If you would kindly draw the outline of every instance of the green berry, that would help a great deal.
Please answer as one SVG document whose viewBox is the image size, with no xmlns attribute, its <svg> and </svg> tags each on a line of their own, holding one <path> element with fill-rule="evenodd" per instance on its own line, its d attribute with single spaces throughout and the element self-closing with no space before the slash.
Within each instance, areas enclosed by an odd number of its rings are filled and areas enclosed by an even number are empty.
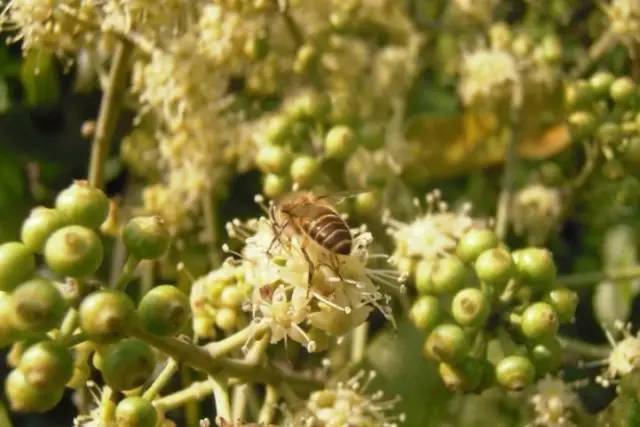
<svg viewBox="0 0 640 427">
<path fill-rule="evenodd" d="M 291 162 L 291 156 L 284 146 L 268 144 L 260 148 L 256 156 L 256 164 L 261 171 L 265 173 L 279 174 L 287 171 Z"/>
<path fill-rule="evenodd" d="M 28 382 L 22 372 L 16 369 L 10 372 L 5 381 L 5 392 L 12 410 L 18 412 L 45 412 L 51 409 L 59 403 L 63 396 L 64 388 L 62 387 L 54 389 L 44 389 L 33 385 Z"/>
<path fill-rule="evenodd" d="M 59 291 L 53 283 L 44 279 L 33 279 L 18 286 L 11 295 L 11 300 L 15 317 L 15 322 L 19 329 L 35 332 L 45 332 L 50 330 L 59 325 L 66 311 L 67 305 Z"/>
<path fill-rule="evenodd" d="M 379 205 L 379 198 L 376 192 L 372 191 L 362 193 L 358 194 L 354 199 L 353 207 L 356 214 L 363 217 L 366 216 L 370 216 L 375 214 Z"/>
<path fill-rule="evenodd" d="M 551 286 L 556 277 L 556 267 L 551 252 L 545 249 L 537 248 L 526 248 L 515 252 L 513 256 L 519 280 L 524 284 L 536 288 L 543 289 Z"/>
<path fill-rule="evenodd" d="M 628 77 L 620 77 L 615 80 L 611 85 L 609 93 L 614 102 L 619 103 L 627 103 L 634 95 L 636 90 L 636 86 L 632 79 Z"/>
<path fill-rule="evenodd" d="M 480 254 L 476 260 L 474 266 L 477 275 L 480 280 L 494 287 L 499 288 L 503 288 L 513 276 L 515 271 L 513 259 L 509 251 L 503 248 L 493 248 L 485 251 Z"/>
<path fill-rule="evenodd" d="M 456 250 L 456 254 L 464 263 L 473 263 L 480 254 L 488 249 L 495 248 L 498 244 L 498 238 L 492 230 L 486 229 L 472 229 L 465 233 L 458 243 Z"/>
<path fill-rule="evenodd" d="M 13 290 L 17 285 L 26 280 L 35 272 L 35 259 L 33 254 L 24 244 L 17 242 L 9 242 L 0 245 L 0 290 L 7 291 Z"/>
<path fill-rule="evenodd" d="M 467 288 L 458 292 L 453 299 L 452 303 L 451 312 L 456 322 L 462 326 L 472 326 L 477 327 L 483 325 L 487 319 L 490 313 L 490 303 L 484 293 L 480 290 L 476 288 Z"/>
<path fill-rule="evenodd" d="M 451 363 L 461 360 L 466 355 L 469 346 L 464 332 L 459 326 L 451 324 L 443 324 L 436 327 L 429 335 L 425 343 L 424 349 L 427 356 L 437 361 Z"/>
<path fill-rule="evenodd" d="M 537 302 L 526 308 L 522 315 L 521 324 L 522 331 L 525 336 L 532 339 L 540 339 L 554 336 L 558 332 L 559 320 L 557 314 L 551 305 L 543 302 Z"/>
<path fill-rule="evenodd" d="M 64 218 L 62 214 L 57 210 L 43 207 L 36 207 L 31 212 L 29 216 L 24 222 L 21 229 L 21 239 L 25 246 L 31 251 L 35 253 L 42 253 L 45 244 L 50 235 L 55 231 L 65 225 Z"/>
<path fill-rule="evenodd" d="M 609 72 L 605 71 L 598 71 L 590 78 L 589 82 L 596 96 L 601 97 L 608 96 L 610 88 L 613 83 L 615 79 L 614 75 Z"/>
<path fill-rule="evenodd" d="M 462 287 L 467 278 L 467 272 L 464 263 L 458 258 L 454 256 L 446 256 L 435 261 L 431 274 L 432 291 L 437 294 L 453 293 Z"/>
<path fill-rule="evenodd" d="M 329 158 L 340 159 L 346 158 L 354 150 L 356 143 L 356 137 L 355 133 L 351 127 L 343 125 L 338 125 L 331 128 L 326 135 L 324 142 L 324 149 L 325 153 Z"/>
<path fill-rule="evenodd" d="M 131 338 L 127 338 L 110 345 L 106 347 L 102 353 L 102 367 L 101 371 L 105 383 L 117 391 L 124 391 L 136 388 L 144 384 L 152 375 L 155 365 L 155 360 L 152 349 L 145 343 L 139 340 Z"/>
<path fill-rule="evenodd" d="M 103 260 L 103 248 L 101 240 L 96 233 L 92 230 L 83 226 L 75 225 L 64 227 L 54 232 L 47 241 L 45 246 L 44 253 L 45 260 L 48 266 L 55 272 L 63 276 L 80 277 L 88 276 L 96 272 Z"/>
<path fill-rule="evenodd" d="M 604 122 L 597 128 L 596 132 L 596 136 L 599 141 L 604 144 L 609 145 L 617 145 L 621 141 L 623 136 L 621 127 L 617 123 L 611 122 Z"/>
<path fill-rule="evenodd" d="M 290 175 L 293 181 L 304 187 L 308 187 L 313 182 L 319 171 L 320 166 L 318 161 L 312 157 L 303 155 L 294 159 L 290 168 Z"/>
<path fill-rule="evenodd" d="M 27 382 L 35 387 L 48 389 L 55 388 L 53 389 L 63 388 L 67 382 L 71 379 L 74 367 L 72 355 L 69 349 L 60 343 L 53 341 L 43 341 L 30 346 L 23 354 L 19 363 L 18 368 L 23 374 Z"/>
<path fill-rule="evenodd" d="M 409 315 L 415 326 L 421 330 L 428 331 L 432 330 L 439 322 L 441 315 L 438 299 L 432 296 L 426 295 L 418 298 L 411 308 Z"/>
<path fill-rule="evenodd" d="M 271 118 L 268 124 L 266 131 L 266 138 L 271 144 L 280 145 L 285 143 L 291 132 L 292 124 L 290 118 L 283 114 Z"/>
<path fill-rule="evenodd" d="M 64 216 L 66 223 L 97 229 L 104 222 L 108 215 L 109 209 L 109 200 L 103 191 L 90 185 L 87 181 L 75 181 L 72 185 L 59 193 L 56 199 L 55 204 L 56 209 Z"/>
<path fill-rule="evenodd" d="M 466 358 L 455 365 L 442 362 L 438 366 L 439 373 L 446 387 L 454 391 L 462 391 L 469 392 L 478 388 L 482 381 L 487 365 L 480 360 L 471 358 Z"/>
<path fill-rule="evenodd" d="M 15 316 L 10 295 L 4 293 L 0 293 L 0 348 L 6 347 L 14 342 L 18 339 L 20 334 L 15 324 Z"/>
<path fill-rule="evenodd" d="M 168 250 L 171 238 L 162 218 L 159 216 L 155 215 L 151 216 L 137 217 L 130 220 L 124 227 L 122 231 L 122 240 L 130 254 L 139 259 L 156 259 L 162 257 Z"/>
<path fill-rule="evenodd" d="M 121 336 L 124 330 L 133 321 L 135 308 L 130 298 L 124 292 L 113 290 L 101 290 L 88 295 L 82 302 L 79 308 L 79 313 L 80 325 L 83 331 L 88 335 L 91 340 L 99 342 L 105 342 L 112 341 Z"/>
<path fill-rule="evenodd" d="M 287 107 L 287 112 L 297 121 L 304 120 L 310 118 L 319 118 L 328 114 L 331 109 L 331 100 L 327 95 L 313 91 L 307 91 L 296 97 Z"/>
<path fill-rule="evenodd" d="M 226 307 L 233 308 L 239 307 L 241 305 L 244 298 L 241 291 L 237 286 L 233 285 L 229 285 L 224 287 L 220 295 L 220 304 Z"/>
<path fill-rule="evenodd" d="M 175 335 L 184 329 L 189 318 L 190 312 L 189 300 L 186 295 L 173 285 L 161 285 L 150 290 L 141 300 L 137 310 L 138 316 L 144 328 L 151 333 L 161 336 L 168 336 Z"/>
<path fill-rule="evenodd" d="M 557 314 L 558 318 L 561 323 L 569 322 L 573 320 L 578 303 L 578 297 L 575 292 L 567 288 L 558 288 L 550 291 L 547 295 L 546 300 L 553 308 Z"/>
<path fill-rule="evenodd" d="M 529 353 L 537 373 L 540 375 L 557 370 L 561 366 L 562 360 L 562 350 L 561 345 L 557 339 L 550 339 L 543 342 L 537 343 L 531 347 Z"/>
<path fill-rule="evenodd" d="M 568 86 L 565 91 L 565 98 L 567 105 L 570 109 L 574 109 L 582 107 L 589 107 L 594 98 L 594 91 L 588 82 L 584 80 L 578 80 Z"/>
<path fill-rule="evenodd" d="M 596 119 L 592 112 L 584 111 L 576 111 L 569 115 L 568 119 L 568 123 L 572 134 L 574 138 L 579 139 L 585 138 L 593 134 L 596 129 L 597 125 Z"/>
<path fill-rule="evenodd" d="M 271 199 L 275 199 L 279 197 L 288 192 L 291 187 L 288 177 L 269 173 L 263 177 L 263 193 L 267 198 Z"/>
<path fill-rule="evenodd" d="M 158 417 L 155 407 L 147 400 L 138 396 L 132 396 L 126 398 L 119 402 L 116 408 L 116 422 L 119 427 L 155 427 L 157 423 Z"/>
<path fill-rule="evenodd" d="M 431 275 L 433 268 L 433 262 L 426 260 L 420 260 L 416 265 L 415 270 L 415 274 L 416 288 L 420 294 L 428 294 L 433 292 L 433 285 L 431 279 Z"/>
<path fill-rule="evenodd" d="M 626 166 L 636 173 L 640 166 L 640 137 L 635 136 L 628 139 L 623 151 L 622 160 Z"/>
<path fill-rule="evenodd" d="M 526 357 L 513 355 L 515 356 L 509 356 L 499 361 L 496 367 L 496 378 L 499 384 L 510 390 L 520 390 L 529 385 L 534 381 L 536 372 L 535 373 L 535 368 L 531 361 Z"/>
</svg>

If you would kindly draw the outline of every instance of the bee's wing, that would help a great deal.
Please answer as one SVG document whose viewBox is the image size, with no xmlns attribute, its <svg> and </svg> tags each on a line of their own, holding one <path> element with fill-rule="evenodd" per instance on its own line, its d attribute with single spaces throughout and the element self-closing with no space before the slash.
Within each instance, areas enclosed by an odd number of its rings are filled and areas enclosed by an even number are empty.
<svg viewBox="0 0 640 427">
<path fill-rule="evenodd" d="M 327 201 L 333 204 L 338 204 L 342 203 L 347 199 L 356 197 L 361 194 L 369 192 L 368 190 L 347 190 L 343 191 L 340 191 L 317 196 L 317 199 L 321 201 Z"/>
</svg>

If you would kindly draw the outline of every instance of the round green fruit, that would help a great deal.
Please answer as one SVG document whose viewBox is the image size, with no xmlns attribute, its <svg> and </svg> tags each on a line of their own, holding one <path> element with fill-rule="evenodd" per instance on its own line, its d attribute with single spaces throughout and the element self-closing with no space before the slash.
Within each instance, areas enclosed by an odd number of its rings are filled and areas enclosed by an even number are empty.
<svg viewBox="0 0 640 427">
<path fill-rule="evenodd" d="M 452 304 L 451 312 L 456 322 L 462 326 L 470 326 L 477 327 L 483 325 L 486 321 L 490 313 L 490 303 L 487 297 L 480 289 L 474 288 L 467 288 L 458 292 L 453 299 Z"/>
<path fill-rule="evenodd" d="M 534 381 L 536 373 L 533 363 L 526 357 L 514 355 L 506 357 L 498 362 L 496 369 L 496 378 L 499 384 L 510 390 L 520 390 L 529 385 Z"/>
<path fill-rule="evenodd" d="M 474 266 L 477 275 L 480 280 L 496 288 L 503 288 L 513 276 L 515 272 L 514 263 L 510 252 L 502 248 L 493 248 L 485 251 L 480 254 L 476 260 Z"/>
<path fill-rule="evenodd" d="M 190 308 L 189 301 L 186 295 L 173 285 L 161 285 L 152 289 L 143 297 L 138 306 L 137 313 L 142 325 L 148 332 L 161 336 L 167 336 L 176 335 L 185 328 L 190 315 Z"/>
<path fill-rule="evenodd" d="M 45 244 L 50 235 L 58 229 L 65 225 L 64 217 L 58 210 L 42 207 L 36 207 L 31 212 L 29 216 L 23 223 L 21 230 L 21 239 L 25 246 L 31 251 L 35 253 L 42 253 Z"/>
<path fill-rule="evenodd" d="M 155 365 L 155 360 L 152 349 L 145 343 L 136 339 L 131 338 L 127 338 L 107 346 L 102 353 L 102 363 L 101 370 L 103 378 L 107 385 L 118 391 L 124 391 L 136 388 L 144 384 L 152 375 Z"/>
<path fill-rule="evenodd" d="M 489 249 L 494 248 L 498 245 L 499 241 L 496 235 L 492 230 L 486 229 L 472 229 L 465 233 L 458 243 L 456 250 L 457 255 L 464 263 L 473 263 L 479 255 Z"/>
<path fill-rule="evenodd" d="M 22 372 L 16 369 L 10 372 L 5 381 L 5 392 L 12 410 L 18 412 L 45 412 L 53 408 L 59 403 L 63 396 L 64 388 L 62 387 L 54 389 L 45 389 L 37 387 L 29 383 Z"/>
<path fill-rule="evenodd" d="M 157 423 L 158 417 L 155 407 L 150 402 L 143 398 L 138 396 L 132 396 L 126 398 L 119 402 L 116 408 L 116 422 L 119 427 L 155 427 Z"/>
<path fill-rule="evenodd" d="M 33 254 L 24 244 L 17 242 L 9 242 L 0 245 L 0 290 L 5 291 L 12 291 L 17 285 L 26 280 L 35 273 L 35 258 Z"/>
<path fill-rule="evenodd" d="M 52 282 L 44 279 L 33 279 L 18 286 L 11 295 L 11 301 L 15 318 L 15 323 L 18 329 L 34 332 L 46 332 L 54 328 L 60 324 L 67 308 L 67 305 L 60 292 Z"/>
<path fill-rule="evenodd" d="M 543 302 L 537 302 L 526 308 L 522 315 L 521 324 L 522 333 L 527 337 L 533 339 L 539 339 L 552 337 L 557 333 L 559 325 L 559 320 L 556 312 L 550 304 Z"/>
<path fill-rule="evenodd" d="M 137 217 L 130 220 L 124 227 L 122 231 L 122 239 L 129 253 L 138 259 L 156 259 L 162 257 L 168 250 L 171 238 L 162 218 L 159 216 L 155 215 L 153 216 Z"/>
<path fill-rule="evenodd" d="M 427 356 L 437 361 L 442 362 L 453 363 L 462 359 L 466 354 L 469 348 L 467 340 L 463 330 L 459 326 L 451 324 L 441 324 L 434 329 L 429 335 L 425 343 L 424 349 Z"/>
<path fill-rule="evenodd" d="M 45 260 L 48 266 L 55 272 L 63 276 L 78 277 L 85 277 L 95 273 L 101 264 L 103 259 L 103 246 L 101 241 L 97 234 L 92 230 L 86 227 L 77 225 L 72 225 L 61 228 L 54 232 L 49 238 L 46 243 L 44 251 Z"/>
<path fill-rule="evenodd" d="M 60 343 L 48 340 L 37 343 L 29 347 L 23 354 L 19 363 L 18 368 L 23 374 L 26 381 L 30 384 L 35 387 L 46 389 L 53 389 L 63 388 L 67 382 L 71 379 L 74 367 L 72 354 L 68 348 Z"/>
<path fill-rule="evenodd" d="M 55 204 L 56 209 L 64 216 L 66 223 L 97 229 L 104 222 L 108 215 L 109 209 L 109 200 L 103 191 L 90 185 L 87 181 L 75 181 L 72 185 L 59 193 L 56 199 Z"/>
<path fill-rule="evenodd" d="M 79 308 L 79 313 L 80 325 L 83 331 L 88 335 L 91 340 L 99 342 L 108 342 L 119 338 L 134 319 L 135 311 L 134 305 L 130 298 L 123 292 L 115 290 L 101 290 L 88 295 L 82 302 Z"/>
</svg>

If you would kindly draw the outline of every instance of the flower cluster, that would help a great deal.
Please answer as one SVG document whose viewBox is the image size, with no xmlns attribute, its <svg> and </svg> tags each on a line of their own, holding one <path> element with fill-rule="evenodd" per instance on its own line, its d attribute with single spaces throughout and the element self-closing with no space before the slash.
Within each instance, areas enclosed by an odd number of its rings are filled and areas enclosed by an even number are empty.
<svg viewBox="0 0 640 427">
<path fill-rule="evenodd" d="M 393 319 L 390 304 L 390 297 L 379 286 L 401 287 L 402 276 L 389 269 L 377 269 L 368 266 L 369 260 L 368 246 L 372 243 L 372 235 L 364 229 L 352 230 L 352 250 L 346 255 L 336 254 L 321 246 L 302 231 L 298 230 L 292 233 L 284 233 L 274 219 L 262 218 L 243 224 L 236 221 L 229 226 L 232 235 L 245 241 L 241 254 L 244 279 L 252 288 L 250 309 L 254 318 L 269 325 L 271 332 L 271 342 L 277 342 L 286 338 L 302 343 L 310 352 L 324 350 L 329 343 L 329 338 L 342 336 L 366 321 L 373 309 L 377 308 L 386 318 Z"/>
</svg>

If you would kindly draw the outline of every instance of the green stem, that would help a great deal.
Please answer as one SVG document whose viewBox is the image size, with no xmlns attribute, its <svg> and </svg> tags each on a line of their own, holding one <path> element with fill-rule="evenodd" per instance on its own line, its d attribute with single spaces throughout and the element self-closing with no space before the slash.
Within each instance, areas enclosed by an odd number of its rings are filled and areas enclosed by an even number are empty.
<svg viewBox="0 0 640 427">
<path fill-rule="evenodd" d="M 640 278 L 640 266 L 635 266 L 617 270 L 589 272 L 585 273 L 579 273 L 568 275 L 558 277 L 557 281 L 564 286 L 576 288 L 589 286 L 606 280 L 616 281 L 623 280 L 630 280 Z"/>
<path fill-rule="evenodd" d="M 144 398 L 147 400 L 152 401 L 158 394 L 166 385 L 177 371 L 178 370 L 178 366 L 177 362 L 173 359 L 168 359 L 166 364 L 160 373 L 149 387 L 142 396 Z"/>
<path fill-rule="evenodd" d="M 101 426 L 112 426 L 114 422 L 115 410 L 115 404 L 113 400 L 113 392 L 111 388 L 107 386 L 104 386 L 101 397 L 100 406 L 100 414 Z"/>
<path fill-rule="evenodd" d="M 77 333 L 73 335 L 72 335 L 65 340 L 65 345 L 68 347 L 73 347 L 82 343 L 88 340 L 88 338 L 86 334 L 82 332 L 81 333 Z"/>
<path fill-rule="evenodd" d="M 140 261 L 132 255 L 129 255 L 122 270 L 120 275 L 117 280 L 113 286 L 114 289 L 120 290 L 124 291 L 129 283 L 133 278 L 135 274 L 136 269 Z"/>
<path fill-rule="evenodd" d="M 617 40 L 611 31 L 607 31 L 600 36 L 591 46 L 587 55 L 583 56 L 574 70 L 569 74 L 573 78 L 577 78 L 581 76 L 590 69 L 593 64 L 610 48 L 611 48 Z"/>
<path fill-rule="evenodd" d="M 233 424 L 233 420 L 231 418 L 231 408 L 228 390 L 228 385 L 223 378 L 211 377 L 211 380 L 215 403 L 216 409 L 216 419 L 220 425 L 224 425 L 221 420 L 225 421 L 229 424 Z"/>
<path fill-rule="evenodd" d="M 76 309 L 72 307 L 67 312 L 65 316 L 61 325 L 60 330 L 59 339 L 64 342 L 65 342 L 71 337 L 77 326 L 78 320 L 78 313 Z"/>
<path fill-rule="evenodd" d="M 128 76 L 129 64 L 129 60 L 132 50 L 130 44 L 121 41 L 117 43 L 110 71 L 108 84 L 102 98 L 98 115 L 94 137 L 92 144 L 89 171 L 89 183 L 95 187 L 100 188 L 104 185 L 104 167 L 110 148 L 118 118 L 122 109 L 123 97 Z"/>
<path fill-rule="evenodd" d="M 213 393 L 213 386 L 211 378 L 203 381 L 198 381 L 191 383 L 188 387 L 168 395 L 158 398 L 153 401 L 155 407 L 163 411 L 167 411 L 178 408 L 189 402 L 202 400 Z"/>
<path fill-rule="evenodd" d="M 587 343 L 573 338 L 565 337 L 559 337 L 560 341 L 566 352 L 575 354 L 587 359 L 598 360 L 603 360 L 608 358 L 611 350 L 608 346 Z"/>
<path fill-rule="evenodd" d="M 249 389 L 249 384 L 241 384 L 233 387 L 232 396 L 232 421 L 236 422 L 240 421 L 245 420 L 245 415 L 247 403 L 247 393 Z"/>
<path fill-rule="evenodd" d="M 218 227 L 217 209 L 214 202 L 214 198 L 212 194 L 207 197 L 203 197 L 203 213 L 205 224 L 205 232 L 207 236 L 207 242 L 209 246 L 211 266 L 215 267 L 220 264 L 220 259 L 218 251 L 218 238 L 217 225 Z"/>
<path fill-rule="evenodd" d="M 252 323 L 246 327 L 239 331 L 219 341 L 211 343 L 206 345 L 205 348 L 213 358 L 218 358 L 224 356 L 240 348 L 248 342 L 252 337 L 261 336 L 269 327 L 264 323 L 258 324 Z"/>
<path fill-rule="evenodd" d="M 259 413 L 258 422 L 259 424 L 270 425 L 274 417 L 279 397 L 279 394 L 275 387 L 267 385 L 266 389 L 266 393 L 264 401 Z"/>
<path fill-rule="evenodd" d="M 496 233 L 500 239 L 505 239 L 509 227 L 512 199 L 513 199 L 515 174 L 517 162 L 517 155 L 518 139 L 517 130 L 519 122 L 520 110 L 520 102 L 515 102 L 510 112 L 509 137 L 506 148 L 502 187 L 499 197 L 496 213 Z M 519 97 L 514 94 L 514 99 Z"/>
</svg>

